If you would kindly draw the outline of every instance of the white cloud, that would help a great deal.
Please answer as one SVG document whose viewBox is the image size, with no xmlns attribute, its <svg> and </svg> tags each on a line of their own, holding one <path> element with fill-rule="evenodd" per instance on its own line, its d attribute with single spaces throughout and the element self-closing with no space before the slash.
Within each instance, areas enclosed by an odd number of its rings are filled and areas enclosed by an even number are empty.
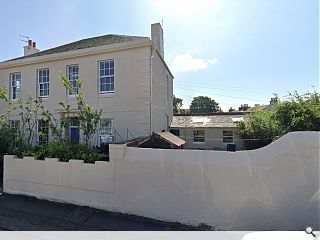
<svg viewBox="0 0 320 240">
<path fill-rule="evenodd" d="M 218 59 L 215 58 L 206 60 L 201 58 L 195 58 L 189 53 L 185 53 L 187 54 L 180 54 L 176 56 L 175 57 L 171 63 L 170 68 L 173 72 L 177 73 L 178 72 L 183 72 L 199 70 L 208 68 L 209 66 L 210 65 L 218 63 Z"/>
</svg>

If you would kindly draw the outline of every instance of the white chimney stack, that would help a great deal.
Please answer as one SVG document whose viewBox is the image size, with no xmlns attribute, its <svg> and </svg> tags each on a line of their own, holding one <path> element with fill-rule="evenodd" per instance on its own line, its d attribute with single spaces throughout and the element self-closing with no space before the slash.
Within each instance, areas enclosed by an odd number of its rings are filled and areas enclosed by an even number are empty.
<svg viewBox="0 0 320 240">
<path fill-rule="evenodd" d="M 164 43 L 163 34 L 163 30 L 160 24 L 161 23 L 155 23 L 151 25 L 151 39 L 163 58 L 164 58 Z"/>
<path fill-rule="evenodd" d="M 40 50 L 36 48 L 36 42 L 31 41 L 33 40 L 28 40 L 28 45 L 26 46 L 24 46 L 24 56 L 30 55 L 36 53 L 40 51 Z"/>
</svg>

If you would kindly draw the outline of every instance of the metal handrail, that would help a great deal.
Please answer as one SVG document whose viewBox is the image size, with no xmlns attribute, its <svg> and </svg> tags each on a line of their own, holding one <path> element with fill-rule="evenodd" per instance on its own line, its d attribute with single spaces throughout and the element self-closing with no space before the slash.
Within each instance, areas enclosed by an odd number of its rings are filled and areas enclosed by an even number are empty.
<svg viewBox="0 0 320 240">
<path fill-rule="evenodd" d="M 120 134 L 119 134 L 115 128 L 112 128 L 114 133 L 116 133 L 115 138 L 115 142 L 118 142 L 116 140 L 116 136 L 119 136 L 122 142 L 124 141 Z"/>
</svg>

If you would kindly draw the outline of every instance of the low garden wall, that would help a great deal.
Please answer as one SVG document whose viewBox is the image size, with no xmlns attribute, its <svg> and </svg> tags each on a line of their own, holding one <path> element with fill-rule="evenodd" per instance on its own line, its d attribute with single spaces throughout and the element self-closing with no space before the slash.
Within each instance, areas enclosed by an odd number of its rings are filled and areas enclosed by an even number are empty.
<svg viewBox="0 0 320 240">
<path fill-rule="evenodd" d="M 157 219 L 191 224 L 196 225 L 202 223 L 214 226 L 218 229 L 233 230 L 302 230 L 307 226 L 312 226 L 316 229 L 320 228 L 319 160 L 320 136 L 319 132 L 298 132 L 288 134 L 266 147 L 254 151 L 227 152 L 192 150 L 147 149 L 127 147 L 123 145 L 110 145 L 110 162 L 97 162 L 93 164 L 84 163 L 78 160 L 67 162 L 59 162 L 55 159 L 47 159 L 43 161 L 34 160 L 29 158 L 18 159 L 13 156 L 5 156 L 4 167 L 4 191 L 9 193 L 30 195 L 46 199 L 86 205 L 112 211 L 134 214 Z"/>
<path fill-rule="evenodd" d="M 114 178 L 114 166 L 112 162 L 102 162 L 98 161 L 93 164 L 85 163 L 80 160 L 69 160 L 69 162 L 59 162 L 57 158 L 47 158 L 44 160 L 36 160 L 32 157 L 24 157 L 22 160 L 11 155 L 6 155 L 4 159 L 4 179 L 3 186 L 5 192 L 15 194 L 24 194 L 50 200 L 56 200 L 78 204 L 89 205 L 96 202 L 95 197 L 100 196 L 106 198 L 115 193 Z"/>
</svg>

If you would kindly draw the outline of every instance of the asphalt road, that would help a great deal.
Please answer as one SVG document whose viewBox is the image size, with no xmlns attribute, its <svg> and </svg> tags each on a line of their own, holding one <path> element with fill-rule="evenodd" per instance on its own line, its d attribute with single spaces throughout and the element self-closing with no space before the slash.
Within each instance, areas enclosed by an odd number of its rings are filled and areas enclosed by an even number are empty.
<svg viewBox="0 0 320 240">
<path fill-rule="evenodd" d="M 0 199 L 0 230 L 35 231 L 89 231 L 93 230 L 98 231 L 105 230 L 114 231 L 112 230 L 129 231 L 167 231 L 200 230 L 211 230 L 205 226 L 195 227 L 184 225 L 177 223 L 169 223 L 152 219 L 130 215 L 108 212 L 88 207 L 76 206 L 76 205 L 53 202 L 19 195 L 1 194 Z"/>
</svg>

